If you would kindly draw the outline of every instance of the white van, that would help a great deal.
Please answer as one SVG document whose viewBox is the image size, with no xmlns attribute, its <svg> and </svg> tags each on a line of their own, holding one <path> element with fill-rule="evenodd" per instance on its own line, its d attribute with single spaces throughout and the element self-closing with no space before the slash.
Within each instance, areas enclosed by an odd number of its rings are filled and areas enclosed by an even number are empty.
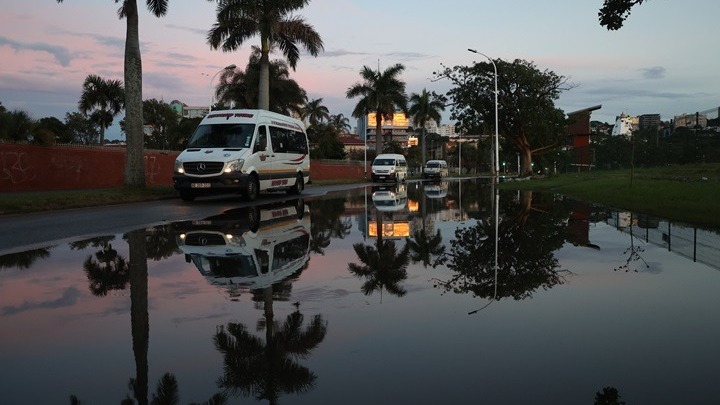
<svg viewBox="0 0 720 405">
<path fill-rule="evenodd" d="M 423 170 L 423 177 L 427 179 L 428 178 L 442 178 L 447 177 L 448 173 L 448 166 L 446 160 L 431 160 L 427 161 Z"/>
<path fill-rule="evenodd" d="M 381 180 L 390 180 L 396 182 L 403 182 L 406 180 L 408 172 L 407 162 L 404 156 L 400 154 L 380 154 L 373 160 L 371 168 L 372 172 L 372 178 L 373 182 Z"/>
<path fill-rule="evenodd" d="M 255 200 L 261 191 L 285 191 L 291 194 L 300 194 L 310 179 L 309 145 L 304 126 L 300 120 L 265 110 L 220 110 L 210 112 L 201 122 L 190 139 L 186 148 L 176 159 L 173 180 L 174 186 L 184 201 L 192 201 L 196 196 L 220 193 L 239 192 L 249 200 Z"/>
<path fill-rule="evenodd" d="M 373 186 L 373 192 L 371 198 L 375 207 L 378 211 L 387 212 L 401 211 L 406 207 L 408 198 L 407 193 L 406 185 L 402 184 L 399 184 L 388 188 L 380 188 L 376 189 Z"/>
</svg>

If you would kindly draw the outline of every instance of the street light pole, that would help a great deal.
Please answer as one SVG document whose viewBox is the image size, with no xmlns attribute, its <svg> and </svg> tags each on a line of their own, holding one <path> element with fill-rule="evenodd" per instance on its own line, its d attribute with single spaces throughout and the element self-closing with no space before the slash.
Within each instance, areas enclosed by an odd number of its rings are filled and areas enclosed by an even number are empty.
<svg viewBox="0 0 720 405">
<path fill-rule="evenodd" d="M 499 146 L 498 123 L 498 79 L 497 68 L 495 62 L 491 58 L 484 54 L 473 49 L 467 48 L 470 52 L 481 55 L 487 58 L 491 63 L 494 69 L 494 92 L 495 114 L 495 165 L 494 176 L 497 178 L 499 175 Z"/>
<path fill-rule="evenodd" d="M 211 99 L 211 101 L 209 107 L 209 111 L 212 111 L 212 106 L 214 102 L 214 96 L 215 92 L 213 91 L 212 90 L 212 84 L 215 79 L 219 73 L 229 70 L 232 70 L 236 68 L 236 64 L 232 64 L 227 66 L 215 73 L 212 77 L 210 81 Z"/>
</svg>

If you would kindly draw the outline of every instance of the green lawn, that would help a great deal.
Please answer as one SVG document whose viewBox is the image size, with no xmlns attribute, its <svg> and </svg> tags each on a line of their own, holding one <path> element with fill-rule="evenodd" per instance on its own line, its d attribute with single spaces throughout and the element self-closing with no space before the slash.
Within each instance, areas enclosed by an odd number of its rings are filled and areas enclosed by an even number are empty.
<svg viewBox="0 0 720 405">
<path fill-rule="evenodd" d="M 644 168 L 635 170 L 632 183 L 629 169 L 564 174 L 547 178 L 502 183 L 502 188 L 526 190 L 549 191 L 588 201 L 600 203 L 607 206 L 641 212 L 679 221 L 716 228 L 720 227 L 720 164 L 705 164 L 703 165 L 679 165 L 657 168 Z"/>
</svg>

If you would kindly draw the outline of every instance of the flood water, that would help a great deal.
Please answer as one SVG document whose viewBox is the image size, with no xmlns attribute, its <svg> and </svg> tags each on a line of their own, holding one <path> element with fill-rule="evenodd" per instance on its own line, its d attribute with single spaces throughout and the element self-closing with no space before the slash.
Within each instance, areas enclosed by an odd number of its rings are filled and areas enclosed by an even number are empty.
<svg viewBox="0 0 720 405">
<path fill-rule="evenodd" d="M 720 404 L 720 235 L 715 232 L 545 194 L 494 191 L 491 185 L 475 180 L 360 188 L 323 197 L 228 211 L 201 220 L 177 222 L 0 256 L 0 404 L 69 404 L 72 396 L 84 404 L 117 404 L 128 398 L 140 404 L 174 394 L 181 404 L 203 403 L 218 395 L 230 403 L 306 404 L 612 404 Z"/>
</svg>

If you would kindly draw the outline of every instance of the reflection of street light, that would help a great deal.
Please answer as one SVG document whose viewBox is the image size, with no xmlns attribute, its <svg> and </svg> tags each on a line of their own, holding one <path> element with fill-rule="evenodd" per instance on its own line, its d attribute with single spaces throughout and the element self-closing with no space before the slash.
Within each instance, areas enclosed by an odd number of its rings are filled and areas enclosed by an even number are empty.
<svg viewBox="0 0 720 405">
<path fill-rule="evenodd" d="M 214 96 L 215 92 L 213 91 L 212 90 L 212 84 L 217 75 L 222 72 L 229 70 L 232 70 L 236 68 L 236 64 L 232 64 L 227 66 L 215 73 L 212 77 L 210 81 L 211 96 L 211 100 L 209 108 L 209 111 L 212 111 L 212 106 L 214 102 Z"/>
<path fill-rule="evenodd" d="M 495 168 L 494 172 L 496 178 L 498 177 L 499 169 L 499 147 L 498 124 L 498 84 L 497 86 L 498 78 L 497 70 L 495 62 L 491 58 L 484 54 L 473 49 L 468 48 L 468 51 L 481 55 L 485 57 L 492 63 L 494 70 L 494 79 L 495 111 Z"/>
</svg>

